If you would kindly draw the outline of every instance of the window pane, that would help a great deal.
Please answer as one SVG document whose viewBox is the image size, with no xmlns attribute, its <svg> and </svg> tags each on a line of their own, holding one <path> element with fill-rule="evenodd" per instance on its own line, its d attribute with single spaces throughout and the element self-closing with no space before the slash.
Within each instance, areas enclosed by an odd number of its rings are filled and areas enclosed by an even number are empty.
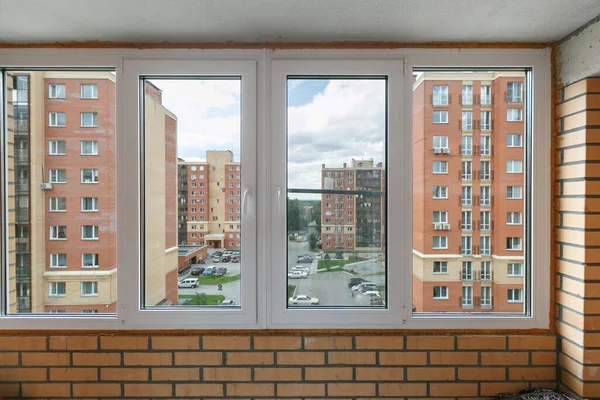
<svg viewBox="0 0 600 400">
<path fill-rule="evenodd" d="M 242 210 L 241 169 L 241 78 L 187 79 L 149 78 L 139 81 L 144 89 L 145 173 L 145 286 L 143 303 L 145 307 L 164 306 L 214 307 L 224 305 L 241 306 L 241 279 L 243 267 L 241 224 Z"/>
<path fill-rule="evenodd" d="M 386 99 L 387 77 L 341 79 L 324 77 L 288 77 L 287 86 L 287 267 L 288 307 L 326 306 L 343 307 L 380 307 L 386 305 L 386 247 L 385 224 L 386 192 Z M 441 89 L 439 100 L 448 102 Z M 445 119 L 440 113 L 439 123 Z M 439 138 L 439 144 L 443 144 L 444 138 Z"/>
<path fill-rule="evenodd" d="M 115 113 L 115 74 L 108 71 L 46 71 L 8 71 L 5 76 L 6 102 L 4 106 L 10 121 L 8 128 L 14 130 L 14 135 L 4 135 L 6 141 L 13 142 L 14 146 L 7 146 L 14 160 L 14 180 L 9 186 L 8 197 L 14 199 L 15 207 L 8 211 L 8 223 L 18 226 L 17 235 L 8 238 L 9 257 L 8 274 L 8 312 L 12 314 L 23 313 L 53 313 L 62 312 L 79 314 L 84 310 L 92 310 L 99 313 L 114 313 L 116 309 L 116 236 Z M 92 139 L 108 150 L 103 157 L 81 158 L 79 149 L 81 141 L 90 140 L 90 133 L 82 131 L 79 123 L 80 113 L 93 105 L 79 99 L 82 80 L 95 85 L 107 95 L 94 106 L 95 121 L 105 128 L 101 135 Z M 80 204 L 82 195 L 98 198 L 103 207 L 94 215 L 82 214 Z M 82 257 L 91 251 L 104 259 L 98 270 L 82 272 Z M 102 179 L 95 185 L 82 185 L 81 170 L 101 171 Z M 96 287 L 97 296 L 83 300 L 80 288 L 83 281 L 92 281 Z M 85 240 L 82 233 L 90 234 L 93 242 Z M 84 226 L 94 226 L 91 231 Z"/>
<path fill-rule="evenodd" d="M 523 191 L 527 169 L 525 154 L 526 139 L 523 110 L 528 104 L 509 104 L 505 99 L 518 103 L 524 99 L 525 72 L 521 71 L 417 71 L 413 93 L 413 309 L 415 313 L 476 312 L 524 312 L 524 267 L 526 222 Z M 452 105 L 448 109 L 448 125 L 440 126 L 434 118 L 440 107 L 428 100 L 438 98 L 439 87 L 448 87 L 447 97 Z M 450 151 L 450 156 L 434 150 L 440 145 L 442 136 Z M 442 186 L 447 188 L 447 199 L 436 196 Z M 515 291 L 510 294 L 519 300 L 511 301 L 507 296 L 509 289 Z M 451 103 L 458 96 L 461 100 L 458 105 Z M 509 267 L 512 263 L 523 267 Z"/>
</svg>

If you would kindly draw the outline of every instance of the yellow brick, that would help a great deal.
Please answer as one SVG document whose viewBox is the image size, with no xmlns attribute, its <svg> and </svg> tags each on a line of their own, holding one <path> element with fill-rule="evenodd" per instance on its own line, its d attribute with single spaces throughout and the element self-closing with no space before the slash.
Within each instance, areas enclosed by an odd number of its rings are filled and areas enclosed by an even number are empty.
<svg viewBox="0 0 600 400">
<path fill-rule="evenodd" d="M 204 336 L 202 339 L 202 345 L 203 349 L 212 350 L 250 350 L 250 336 Z"/>
<path fill-rule="evenodd" d="M 101 348 L 104 350 L 148 350 L 148 337 L 137 336 L 129 337 L 112 337 L 101 337 Z"/>
<path fill-rule="evenodd" d="M 192 396 L 196 397 L 213 396 L 223 396 L 223 384 L 211 384 L 201 383 L 199 384 L 176 384 L 175 387 L 176 397 L 187 397 Z"/>
<path fill-rule="evenodd" d="M 477 353 L 473 352 L 430 352 L 430 364 L 435 365 L 472 365 L 477 364 Z"/>
<path fill-rule="evenodd" d="M 257 381 L 300 381 L 302 378 L 302 372 L 301 368 L 287 368 L 279 367 L 277 368 L 255 368 L 254 371 L 255 375 L 254 380 Z"/>
<path fill-rule="evenodd" d="M 199 350 L 199 340 L 197 336 L 186 337 L 174 336 L 152 336 L 152 348 L 162 350 L 172 349 L 177 350 Z"/>
<path fill-rule="evenodd" d="M 147 368 L 101 368 L 101 380 L 108 381 L 148 381 L 149 377 L 149 373 Z"/>
<path fill-rule="evenodd" d="M 376 363 L 376 359 L 375 352 L 328 352 L 328 364 L 355 364 L 359 365 L 374 364 Z"/>
<path fill-rule="evenodd" d="M 509 349 L 512 350 L 556 350 L 556 337 L 552 335 L 548 335 L 546 336 L 509 336 Z"/>
<path fill-rule="evenodd" d="M 121 397 L 121 385 L 117 383 L 83 383 L 81 384 L 73 384 L 73 396 L 78 397 Z"/>
<path fill-rule="evenodd" d="M 325 384 L 312 383 L 308 384 L 298 383 L 286 384 L 278 383 L 277 386 L 277 395 L 283 397 L 296 397 L 315 396 L 320 397 L 325 396 Z"/>
<path fill-rule="evenodd" d="M 274 357 L 272 352 L 228 352 L 226 355 L 226 361 L 228 365 L 269 365 L 274 363 Z"/>
<path fill-rule="evenodd" d="M 323 352 L 281 352 L 277 354 L 277 364 L 284 365 L 320 365 L 324 364 L 325 356 Z"/>
<path fill-rule="evenodd" d="M 427 393 L 427 384 L 423 383 L 379 383 L 379 392 L 380 396 L 398 396 L 402 397 L 407 396 L 425 396 Z"/>
<path fill-rule="evenodd" d="M 404 368 L 398 367 L 356 367 L 356 379 L 360 381 L 377 381 L 381 380 L 388 381 L 400 381 L 404 380 Z"/>
<path fill-rule="evenodd" d="M 454 350 L 454 337 L 450 336 L 409 336 L 407 339 L 407 349 L 412 350 Z"/>
<path fill-rule="evenodd" d="M 481 365 L 524 365 L 528 364 L 528 352 L 481 352 Z"/>
<path fill-rule="evenodd" d="M 259 396 L 265 396 L 270 397 L 274 396 L 274 385 L 265 383 L 230 383 L 226 385 L 226 393 L 228 397 L 233 396 L 248 396 L 252 397 Z"/>
<path fill-rule="evenodd" d="M 126 397 L 148 397 L 152 398 L 157 397 L 163 397 L 172 396 L 172 384 L 165 384 L 143 383 L 139 384 L 125 383 L 124 386 L 124 393 Z"/>
<path fill-rule="evenodd" d="M 400 350 L 404 348 L 403 343 L 403 336 L 358 336 L 355 338 L 356 348 L 359 349 L 398 349 Z"/>
<path fill-rule="evenodd" d="M 251 381 L 251 368 L 216 368 L 208 367 L 203 369 L 203 380 L 206 381 Z"/>
<path fill-rule="evenodd" d="M 199 368 L 185 368 L 180 367 L 176 368 L 152 368 L 152 381 L 198 381 L 200 378 Z"/>
<path fill-rule="evenodd" d="M 310 381 L 314 380 L 317 381 L 335 381 L 352 380 L 353 378 L 352 367 L 305 367 L 305 380 Z"/>
<path fill-rule="evenodd" d="M 261 350 L 299 350 L 301 347 L 301 337 L 283 337 L 261 336 L 255 336 L 254 339 L 254 349 Z"/>
<path fill-rule="evenodd" d="M 323 337 L 317 336 L 315 337 L 304 337 L 304 343 L 305 349 L 313 350 L 328 349 L 337 350 L 352 349 L 352 338 L 348 337 Z"/>
<path fill-rule="evenodd" d="M 373 383 L 328 383 L 327 386 L 328 392 L 328 396 L 333 396 L 337 397 L 344 396 L 376 396 L 376 385 Z"/>
<path fill-rule="evenodd" d="M 412 367 L 407 369 L 407 376 L 409 381 L 427 381 L 436 380 L 440 381 L 447 380 L 455 380 L 455 368 L 447 367 Z"/>
<path fill-rule="evenodd" d="M 66 398 L 70 397 L 70 383 L 24 383 L 22 386 L 22 396 L 26 398 L 33 397 L 40 397 L 44 398 L 51 397 L 61 397 Z"/>
<path fill-rule="evenodd" d="M 223 357 L 222 353 L 218 352 L 175 352 L 175 365 L 185 366 L 190 365 L 221 365 L 222 363 Z"/>
</svg>

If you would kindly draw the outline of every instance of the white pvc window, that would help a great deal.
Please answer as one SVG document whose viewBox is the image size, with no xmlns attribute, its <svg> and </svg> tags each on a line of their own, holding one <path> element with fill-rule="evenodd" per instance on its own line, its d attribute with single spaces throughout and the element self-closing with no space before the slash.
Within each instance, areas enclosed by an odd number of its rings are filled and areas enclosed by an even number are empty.
<svg viewBox="0 0 600 400">
<path fill-rule="evenodd" d="M 81 172 L 81 183 L 85 183 L 87 184 L 94 183 L 98 183 L 98 170 L 96 169 L 82 169 Z"/>
<path fill-rule="evenodd" d="M 508 302 L 517 303 L 522 303 L 523 301 L 523 289 L 508 289 L 507 296 L 507 298 Z"/>
<path fill-rule="evenodd" d="M 521 160 L 507 160 L 506 165 L 506 169 L 507 173 L 513 174 L 516 173 L 522 173 L 523 171 L 523 161 Z"/>
<path fill-rule="evenodd" d="M 507 87 L 507 102 L 512 103 L 519 103 L 523 101 L 522 92 L 522 83 L 520 82 L 508 82 Z"/>
<path fill-rule="evenodd" d="M 490 231 L 491 229 L 491 212 L 489 211 L 481 211 L 480 214 L 480 225 L 479 227 L 481 231 Z"/>
<path fill-rule="evenodd" d="M 98 198 L 96 197 L 83 197 L 81 200 L 81 211 L 84 212 L 97 212 L 98 210 Z"/>
<path fill-rule="evenodd" d="M 65 212 L 67 211 L 66 204 L 66 198 L 64 197 L 52 197 L 50 198 L 49 199 L 49 211 L 54 212 Z"/>
<path fill-rule="evenodd" d="M 52 297 L 62 297 L 66 296 L 66 283 L 64 282 L 50 282 L 49 285 L 49 296 Z"/>
<path fill-rule="evenodd" d="M 473 136 L 469 136 L 465 135 L 466 136 L 462 136 L 461 153 L 462 155 L 469 156 L 473 154 L 472 137 Z"/>
<path fill-rule="evenodd" d="M 448 111 L 433 111 L 433 123 L 436 124 L 447 124 L 448 122 Z"/>
<path fill-rule="evenodd" d="M 488 181 L 491 180 L 492 175 L 491 172 L 491 162 L 489 161 L 480 161 L 480 172 L 479 170 L 480 179 Z"/>
<path fill-rule="evenodd" d="M 446 186 L 433 186 L 433 198 L 436 199 L 447 199 L 448 197 L 448 187 Z"/>
<path fill-rule="evenodd" d="M 50 169 L 49 172 L 49 179 L 51 183 L 66 183 L 66 170 L 64 169 Z"/>
<path fill-rule="evenodd" d="M 522 249 L 522 238 L 518 237 L 507 237 L 506 242 L 506 249 L 510 251 L 521 251 Z"/>
<path fill-rule="evenodd" d="M 462 162 L 461 179 L 464 180 L 472 180 L 472 161 L 464 161 Z"/>
<path fill-rule="evenodd" d="M 448 212 L 446 211 L 433 211 L 433 223 L 447 223 L 448 221 Z"/>
<path fill-rule="evenodd" d="M 49 126 L 52 127 L 62 127 L 66 126 L 66 113 L 64 112 L 50 112 L 49 115 Z"/>
<path fill-rule="evenodd" d="M 485 256 L 490 256 L 491 254 L 491 237 L 489 236 L 481 236 L 480 239 L 480 255 Z"/>
<path fill-rule="evenodd" d="M 448 148 L 448 137 L 446 136 L 434 136 L 433 139 L 433 146 L 434 150 L 437 149 L 443 149 Z"/>
<path fill-rule="evenodd" d="M 446 161 L 433 161 L 433 173 L 436 174 L 447 174 L 448 172 L 448 162 Z"/>
<path fill-rule="evenodd" d="M 448 86 L 433 85 L 433 105 L 436 106 L 444 105 L 448 105 L 449 101 L 448 90 Z"/>
<path fill-rule="evenodd" d="M 448 237 L 446 236 L 433 236 L 433 249 L 447 249 L 448 247 Z"/>
<path fill-rule="evenodd" d="M 53 268 L 66 268 L 67 266 L 67 254 L 63 253 L 57 253 L 53 254 L 50 254 L 50 267 Z"/>
<path fill-rule="evenodd" d="M 462 306 L 465 307 L 472 307 L 473 305 L 473 287 L 471 286 L 463 286 L 462 291 Z"/>
<path fill-rule="evenodd" d="M 80 89 L 80 98 L 83 99 L 97 99 L 98 97 L 98 85 L 96 84 L 81 84 Z"/>
<path fill-rule="evenodd" d="M 98 226 L 94 225 L 83 225 L 81 228 L 81 236 L 82 240 L 98 240 L 98 230 L 99 230 Z"/>
<path fill-rule="evenodd" d="M 98 141 L 93 140 L 95 141 L 82 141 L 80 142 L 81 150 L 81 155 L 98 155 Z"/>
<path fill-rule="evenodd" d="M 247 200 L 246 229 L 251 226 L 256 242 L 243 250 L 244 258 L 251 261 L 241 292 L 244 296 L 241 308 L 200 310 L 183 308 L 178 311 L 143 309 L 139 285 L 141 273 L 138 268 L 118 268 L 115 272 L 125 284 L 117 285 L 119 304 L 115 315 L 100 319 L 95 315 L 78 315 L 67 319 L 60 315 L 46 316 L 43 321 L 36 317 L 0 316 L 6 329 L 34 329 L 42 326 L 47 329 L 82 327 L 89 329 L 148 329 L 166 327 L 226 329 L 230 328 L 385 327 L 432 329 L 441 328 L 548 328 L 549 260 L 546 250 L 549 246 L 549 176 L 549 126 L 551 105 L 549 56 L 545 50 L 498 50 L 482 52 L 476 49 L 408 50 L 383 52 L 367 50 L 355 51 L 285 51 L 269 53 L 262 51 L 149 51 L 143 55 L 136 51 L 123 50 L 117 54 L 85 50 L 56 51 L 52 58 L 37 50 L 27 50 L 28 58 L 12 50 L 0 50 L 2 67 L 9 65 L 37 67 L 106 65 L 114 67 L 118 79 L 116 121 L 120 131 L 128 133 L 116 137 L 118 212 L 114 218 L 115 231 L 123 241 L 117 248 L 116 265 L 143 266 L 145 261 L 138 250 L 144 247 L 140 231 L 144 227 L 140 202 L 149 196 L 141 188 L 144 177 L 137 160 L 144 159 L 140 129 L 140 75 L 201 76 L 227 74 L 244 78 L 247 67 L 252 84 L 241 91 L 243 110 L 240 124 L 242 135 L 250 128 L 259 133 L 250 137 L 249 160 L 242 160 L 242 183 L 238 199 L 242 200 L 245 189 Z M 531 235 L 526 242 L 532 253 L 523 269 L 531 273 L 531 296 L 520 295 L 528 303 L 532 299 L 531 313 L 526 315 L 480 315 L 476 318 L 464 315 L 413 316 L 411 312 L 412 272 L 410 268 L 412 255 L 410 227 L 412 215 L 408 201 L 401 201 L 403 194 L 409 193 L 412 150 L 412 109 L 409 103 L 413 87 L 412 69 L 416 66 L 432 67 L 470 65 L 484 68 L 522 66 L 533 68 L 532 85 L 524 85 L 523 99 L 527 108 L 531 97 L 535 98 L 535 108 L 527 111 L 527 124 L 533 122 L 534 130 L 524 132 L 523 145 L 534 168 L 526 169 L 532 184 L 524 194 L 528 204 L 536 205 L 523 220 L 533 222 Z M 373 63 L 378 58 L 400 58 L 390 70 L 400 80 L 401 86 L 390 84 L 389 119 L 401 122 L 389 128 L 390 132 L 401 132 L 386 146 L 395 157 L 387 157 L 388 162 L 404 164 L 404 173 L 394 176 L 389 165 L 385 173 L 390 175 L 388 201 L 393 205 L 383 217 L 390 222 L 386 234 L 398 249 L 387 249 L 398 254 L 390 259 L 405 266 L 387 274 L 398 273 L 389 291 L 392 296 L 383 309 L 349 310 L 341 315 L 352 314 L 352 320 L 344 323 L 324 315 L 330 310 L 280 310 L 287 299 L 285 280 L 287 266 L 278 251 L 286 246 L 285 224 L 287 189 L 284 178 L 285 99 L 287 67 L 291 65 L 292 73 L 300 75 L 356 74 L 367 73 L 371 76 L 381 74 L 382 70 L 363 68 L 359 64 Z M 491 87 L 487 86 L 472 101 L 484 105 L 492 103 Z M 339 64 L 342 59 L 349 59 L 350 70 L 322 67 L 328 63 Z M 439 252 L 441 258 L 458 250 L 457 236 L 451 245 L 452 251 Z M 452 159 L 452 180 L 458 180 L 458 164 Z M 449 186 L 448 196 L 458 202 L 459 191 Z M 448 287 L 441 283 L 438 296 L 448 298 Z M 496 312 L 496 301 L 490 292 L 485 297 L 490 305 Z M 313 61 L 324 62 L 316 69 L 307 68 Z M 69 293 L 77 292 L 76 283 L 69 282 Z M 449 304 L 456 308 L 460 303 L 454 296 Z M 57 282 L 64 287 L 56 292 L 66 293 L 66 282 Z M 505 301 L 506 296 L 495 293 L 499 301 Z M 448 163 L 439 169 L 448 174 Z M 2 158 L 2 170 L 5 175 L 6 161 Z M 405 318 L 401 318 L 404 308 L 409 310 Z M 447 113 L 437 121 L 449 119 Z M 250 183 L 247 173 L 256 178 Z M 46 292 L 49 281 L 40 290 Z M 0 298 L 4 310 L 6 298 Z M 154 182 L 154 187 L 160 187 L 162 182 Z M 285 66 L 276 68 L 275 61 Z M 400 318 L 389 317 L 396 312 Z M 247 125 L 245 115 L 252 120 Z M 503 196 L 500 189 L 495 195 Z M 153 61 L 135 59 L 143 57 Z"/>
<path fill-rule="evenodd" d="M 472 205 L 472 187 L 470 186 L 462 186 L 461 193 L 461 205 L 465 206 L 469 206 Z"/>
<path fill-rule="evenodd" d="M 448 299 L 448 287 L 446 286 L 433 286 L 433 299 Z"/>
<path fill-rule="evenodd" d="M 98 268 L 99 266 L 99 254 L 95 253 L 83 253 L 82 256 L 82 268 Z"/>
<path fill-rule="evenodd" d="M 509 147 L 523 147 L 523 135 L 521 134 L 508 134 L 506 138 L 506 142 L 507 142 L 506 146 Z"/>
<path fill-rule="evenodd" d="M 49 84 L 49 96 L 47 96 L 51 99 L 62 99 L 66 98 L 66 85 L 64 84 Z"/>
<path fill-rule="evenodd" d="M 492 104 L 491 86 L 487 85 L 482 85 L 480 89 L 480 104 L 486 106 L 488 106 Z"/>
<path fill-rule="evenodd" d="M 461 229 L 469 231 L 472 230 L 472 211 L 462 211 L 461 225 Z"/>
<path fill-rule="evenodd" d="M 491 190 L 490 186 L 481 186 L 480 189 L 480 205 L 483 206 L 490 206 L 491 204 Z"/>
<path fill-rule="evenodd" d="M 482 308 L 488 308 L 492 306 L 492 287 L 490 286 L 482 286 L 481 289 L 481 300 L 480 304 Z"/>
<path fill-rule="evenodd" d="M 81 115 L 81 121 L 80 123 L 81 127 L 97 127 L 98 125 L 98 117 L 96 112 L 82 112 Z"/>
<path fill-rule="evenodd" d="M 483 156 L 487 156 L 491 155 L 492 144 L 491 143 L 491 137 L 489 136 L 481 136 L 480 141 L 480 155 Z"/>
<path fill-rule="evenodd" d="M 472 111 L 463 111 L 462 114 L 462 130 L 464 131 L 468 131 L 473 130 L 473 122 Z"/>
<path fill-rule="evenodd" d="M 523 275 L 523 264 L 521 263 L 508 263 L 507 266 L 507 275 L 510 277 L 522 277 Z"/>
<path fill-rule="evenodd" d="M 65 226 L 50 226 L 50 237 L 49 235 L 50 240 L 66 240 L 67 238 L 66 233 L 67 235 L 67 227 Z"/>
<path fill-rule="evenodd" d="M 473 271 L 472 262 L 470 261 L 463 261 L 462 263 L 461 280 L 466 281 L 472 281 L 473 279 Z"/>
<path fill-rule="evenodd" d="M 470 236 L 462 236 L 461 241 L 461 253 L 463 256 L 467 256 L 472 255 L 473 251 L 472 244 L 472 237 Z"/>
<path fill-rule="evenodd" d="M 434 261 L 433 264 L 433 274 L 448 274 L 448 262 L 446 261 Z"/>
<path fill-rule="evenodd" d="M 473 86 L 471 85 L 463 85 L 462 90 L 462 105 L 473 105 Z"/>
<path fill-rule="evenodd" d="M 523 190 L 522 186 L 507 186 L 507 199 L 516 200 L 518 200 L 522 199 L 522 194 Z"/>
<path fill-rule="evenodd" d="M 522 225 L 522 212 L 507 212 L 507 224 L 510 225 Z"/>
<path fill-rule="evenodd" d="M 66 141 L 64 140 L 51 140 L 53 141 L 49 141 L 49 155 L 66 155 Z"/>
<path fill-rule="evenodd" d="M 81 282 L 81 296 L 98 296 L 98 282 L 93 281 L 89 282 L 90 281 L 86 282 Z"/>
<path fill-rule="evenodd" d="M 481 111 L 480 114 L 480 130 L 485 131 L 490 131 L 492 128 L 491 112 L 489 111 Z"/>
<path fill-rule="evenodd" d="M 523 109 L 519 108 L 511 108 L 507 109 L 507 121 L 510 122 L 518 122 L 523 121 Z"/>
<path fill-rule="evenodd" d="M 481 281 L 491 281 L 492 279 L 492 262 L 490 261 L 482 261 L 481 264 L 480 277 Z"/>
</svg>

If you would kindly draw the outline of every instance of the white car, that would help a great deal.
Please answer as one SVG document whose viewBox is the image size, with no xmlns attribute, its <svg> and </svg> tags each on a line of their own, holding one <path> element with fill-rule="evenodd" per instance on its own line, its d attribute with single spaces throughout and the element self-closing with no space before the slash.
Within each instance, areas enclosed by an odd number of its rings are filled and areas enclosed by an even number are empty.
<svg viewBox="0 0 600 400">
<path fill-rule="evenodd" d="M 304 266 L 298 265 L 294 267 L 292 267 L 291 271 L 304 271 L 308 272 L 310 269 L 311 268 Z"/>
<path fill-rule="evenodd" d="M 315 258 L 317 260 L 321 260 L 323 259 L 323 255 L 320 253 L 316 255 Z"/>
<path fill-rule="evenodd" d="M 319 299 L 312 297 L 312 298 L 306 295 L 297 295 L 288 299 L 288 304 L 291 305 L 316 305 L 319 303 Z"/>
<path fill-rule="evenodd" d="M 377 286 L 375 283 L 369 282 L 364 282 L 359 284 L 352 287 L 351 290 L 356 291 L 360 291 L 360 292 L 372 290 L 370 291 L 377 291 Z"/>
<path fill-rule="evenodd" d="M 288 274 L 288 278 L 291 279 L 295 279 L 306 278 L 308 274 L 306 271 L 301 271 L 297 270 L 289 273 Z"/>
<path fill-rule="evenodd" d="M 363 296 L 371 298 L 381 298 L 381 296 L 379 292 L 377 291 L 366 291 L 362 293 Z"/>
</svg>

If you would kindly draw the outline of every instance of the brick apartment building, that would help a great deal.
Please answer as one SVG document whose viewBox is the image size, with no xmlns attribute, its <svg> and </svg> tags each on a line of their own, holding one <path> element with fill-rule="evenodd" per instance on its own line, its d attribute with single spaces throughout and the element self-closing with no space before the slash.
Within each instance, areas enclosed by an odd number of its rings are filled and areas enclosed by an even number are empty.
<svg viewBox="0 0 600 400">
<path fill-rule="evenodd" d="M 507 72 L 491 73 L 423 73 L 415 78 L 413 90 L 413 304 L 416 311 L 463 311 L 518 312 L 523 310 L 524 184 L 524 146 L 523 98 L 524 72 Z"/>
<path fill-rule="evenodd" d="M 116 312 L 116 172 L 115 76 L 112 72 L 25 71 L 8 73 L 8 176 L 9 222 L 14 228 L 9 230 L 9 312 L 14 313 L 72 312 L 79 313 Z M 148 83 L 146 89 L 147 153 L 154 159 L 163 158 L 165 163 L 157 163 L 147 170 L 147 179 L 164 184 L 158 188 L 158 195 L 148 197 L 146 203 L 149 210 L 159 207 L 165 217 L 158 222 L 150 221 L 147 225 L 147 240 L 162 245 L 156 255 L 147 254 L 148 304 L 156 304 L 164 300 L 177 302 L 176 175 L 176 117 L 160 104 L 160 91 Z"/>
<path fill-rule="evenodd" d="M 375 165 L 373 159 L 363 160 L 352 159 L 350 165 L 344 163 L 342 168 L 327 167 L 323 163 L 321 173 L 321 184 L 323 189 L 331 192 L 321 195 L 321 228 L 322 250 L 366 251 L 381 250 L 385 245 L 385 213 L 385 196 L 383 196 L 385 179 L 384 168 L 381 162 Z"/>
<path fill-rule="evenodd" d="M 223 151 L 209 150 L 206 154 L 206 161 L 198 162 L 187 162 L 182 159 L 178 160 L 178 173 L 179 189 L 178 193 L 179 215 L 179 245 L 206 246 L 213 248 L 240 249 L 241 245 L 240 229 L 241 203 L 241 174 L 240 163 L 233 160 L 233 152 L 227 150 Z"/>
</svg>

